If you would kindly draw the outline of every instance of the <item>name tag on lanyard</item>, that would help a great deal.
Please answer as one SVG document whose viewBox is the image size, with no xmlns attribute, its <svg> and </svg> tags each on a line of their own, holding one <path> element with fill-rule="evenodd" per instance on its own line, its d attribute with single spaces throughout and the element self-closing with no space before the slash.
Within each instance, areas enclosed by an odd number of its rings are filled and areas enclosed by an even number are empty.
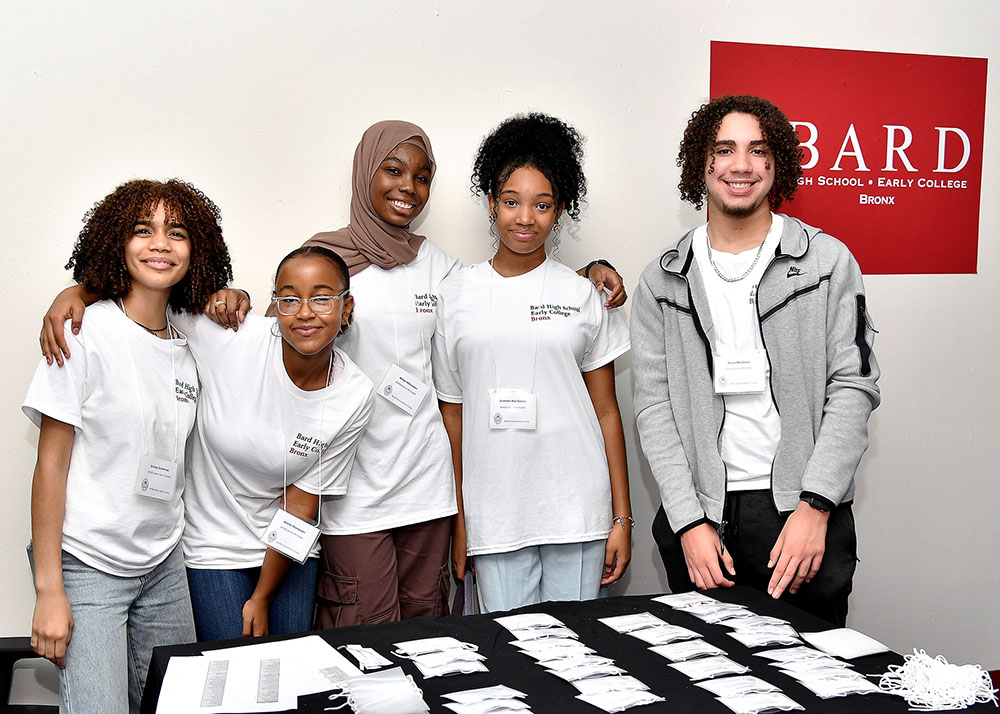
<svg viewBox="0 0 1000 714">
<path fill-rule="evenodd" d="M 766 351 L 762 349 L 751 349 L 747 350 L 731 350 L 714 355 L 714 388 L 716 394 L 752 394 L 764 392 L 768 387 L 767 372 L 768 364 Z"/>
<path fill-rule="evenodd" d="M 309 557 L 320 535 L 319 528 L 295 516 L 283 509 L 278 509 L 261 538 L 262 542 L 268 547 L 301 564 Z"/>
<path fill-rule="evenodd" d="M 509 429 L 536 430 L 536 423 L 537 395 L 527 390 L 521 389 L 489 389 L 490 429 Z"/>
<path fill-rule="evenodd" d="M 176 489 L 177 475 L 177 464 L 172 461 L 144 455 L 140 458 L 134 492 L 138 496 L 160 501 L 170 501 Z"/>
<path fill-rule="evenodd" d="M 396 407 L 410 415 L 414 415 L 425 398 L 429 390 L 429 386 L 400 367 L 396 364 L 391 364 L 378 387 L 378 394 Z"/>
</svg>

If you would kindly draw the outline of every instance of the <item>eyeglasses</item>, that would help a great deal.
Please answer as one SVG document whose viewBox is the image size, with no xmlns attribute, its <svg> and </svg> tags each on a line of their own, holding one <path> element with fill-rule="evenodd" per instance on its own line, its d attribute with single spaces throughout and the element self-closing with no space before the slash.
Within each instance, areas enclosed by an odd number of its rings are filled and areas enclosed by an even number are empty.
<svg viewBox="0 0 1000 714">
<path fill-rule="evenodd" d="M 337 302 L 349 294 L 349 290 L 345 290 L 338 295 L 320 295 L 311 297 L 305 300 L 309 305 L 311 311 L 318 315 L 326 315 L 332 313 Z M 296 296 L 286 296 L 278 297 L 274 296 L 271 300 L 276 303 L 278 311 L 281 315 L 290 316 L 298 314 L 304 300 Z"/>
</svg>

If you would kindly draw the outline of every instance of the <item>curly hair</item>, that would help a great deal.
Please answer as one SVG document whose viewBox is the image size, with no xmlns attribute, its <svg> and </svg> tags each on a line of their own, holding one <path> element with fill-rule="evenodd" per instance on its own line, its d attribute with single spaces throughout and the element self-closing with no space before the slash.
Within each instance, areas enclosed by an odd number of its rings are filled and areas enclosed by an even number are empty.
<svg viewBox="0 0 1000 714">
<path fill-rule="evenodd" d="M 510 117 L 484 138 L 477 152 L 472 175 L 472 190 L 474 194 L 493 196 L 495 202 L 501 187 L 516 169 L 526 166 L 534 167 L 543 174 L 553 187 L 556 205 L 564 210 L 574 221 L 579 219 L 580 204 L 586 193 L 587 187 L 582 168 L 583 138 L 573 127 L 552 116 L 534 112 Z"/>
<path fill-rule="evenodd" d="M 783 112 L 766 99 L 749 95 L 729 96 L 713 99 L 694 112 L 686 128 L 680 145 L 677 164 L 681 169 L 681 178 L 678 186 L 682 199 L 694 204 L 697 210 L 702 209 L 707 193 L 703 174 L 722 120 L 730 113 L 752 114 L 758 121 L 763 135 L 775 159 L 775 179 L 767 198 L 772 210 L 777 210 L 784 200 L 792 200 L 802 173 L 801 166 L 802 153 L 796 132 Z"/>
<path fill-rule="evenodd" d="M 225 287 L 233 276 L 228 248 L 223 238 L 218 207 L 196 187 L 177 178 L 164 182 L 149 180 L 134 180 L 121 184 L 84 215 L 84 224 L 66 267 L 73 270 L 73 278 L 89 292 L 103 298 L 122 298 L 131 291 L 131 281 L 125 258 L 125 245 L 130 240 L 136 224 L 153 213 L 160 202 L 164 204 L 167 221 L 184 224 L 190 238 L 191 252 L 189 268 L 182 280 L 172 287 L 168 303 L 173 310 L 199 313 L 212 293 Z"/>
</svg>

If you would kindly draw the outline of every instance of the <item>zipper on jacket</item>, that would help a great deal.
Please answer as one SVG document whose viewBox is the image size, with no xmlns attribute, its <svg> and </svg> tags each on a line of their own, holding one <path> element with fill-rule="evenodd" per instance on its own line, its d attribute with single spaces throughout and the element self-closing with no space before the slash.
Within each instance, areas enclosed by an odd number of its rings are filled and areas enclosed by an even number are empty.
<svg viewBox="0 0 1000 714">
<path fill-rule="evenodd" d="M 728 523 L 726 516 L 726 511 L 728 496 L 728 468 L 721 454 L 721 438 L 726 419 L 726 413 L 725 396 L 720 394 L 723 404 L 723 416 L 717 434 L 717 447 L 723 467 L 724 479 L 724 488 L 720 521 L 716 529 L 718 534 L 721 548 L 720 556 L 725 554 L 725 534 Z"/>
<path fill-rule="evenodd" d="M 768 388 L 772 403 L 779 417 L 779 428 L 781 414 L 779 405 L 777 403 L 771 383 L 770 375 L 772 370 L 772 365 L 764 334 L 762 317 L 761 317 L 759 300 L 760 286 L 771 267 L 777 260 L 777 254 L 771 260 L 766 267 L 757 286 L 755 293 L 755 302 L 754 307 L 758 322 L 758 328 L 763 349 L 764 349 L 768 364 Z M 777 453 L 777 448 L 772 458 L 769 489 L 772 502 L 775 506 L 776 510 L 780 513 L 776 501 L 774 485 L 774 464 Z"/>
</svg>

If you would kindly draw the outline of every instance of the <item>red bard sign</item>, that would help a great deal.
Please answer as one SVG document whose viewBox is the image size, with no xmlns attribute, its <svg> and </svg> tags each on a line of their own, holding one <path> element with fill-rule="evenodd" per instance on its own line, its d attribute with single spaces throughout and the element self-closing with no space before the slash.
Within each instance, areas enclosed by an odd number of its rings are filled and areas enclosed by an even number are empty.
<svg viewBox="0 0 1000 714">
<path fill-rule="evenodd" d="M 846 242 L 866 274 L 976 273 L 987 69 L 986 59 L 711 42 L 711 98 L 732 94 L 751 94 L 767 98 L 783 110 L 798 131 L 803 153 L 803 175 L 795 200 L 780 209 Z M 764 69 L 747 72 L 747 66 Z"/>
</svg>

